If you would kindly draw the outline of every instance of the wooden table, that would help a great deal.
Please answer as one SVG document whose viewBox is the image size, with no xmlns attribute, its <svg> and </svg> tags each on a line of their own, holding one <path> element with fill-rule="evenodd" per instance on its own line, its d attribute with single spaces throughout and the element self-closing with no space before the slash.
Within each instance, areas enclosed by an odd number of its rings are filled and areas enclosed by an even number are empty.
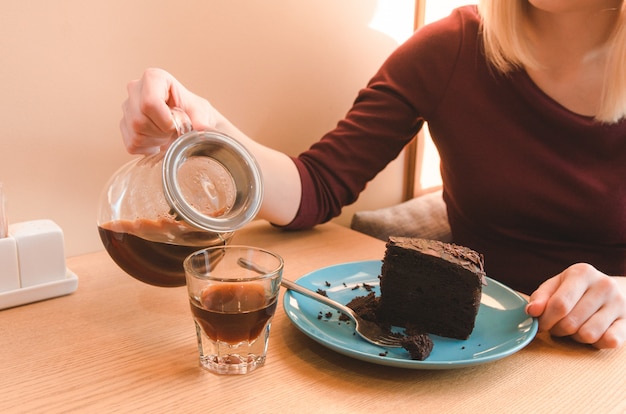
<svg viewBox="0 0 626 414">
<path fill-rule="evenodd" d="M 247 376 L 218 376 L 199 368 L 194 328 L 184 288 L 159 288 L 143 284 L 125 275 L 104 251 L 68 259 L 68 267 L 80 277 L 78 290 L 71 295 L 0 311 L 0 412 L 123 412 L 324 413 L 376 412 L 473 413 L 501 412 L 558 413 L 626 413 L 626 349 L 598 351 L 586 346 L 541 334 L 523 350 L 502 360 L 469 368 L 435 371 L 402 369 L 367 363 L 338 354 L 316 343 L 293 326 L 280 306 L 272 325 L 267 364 Z M 320 267 L 349 261 L 379 259 L 384 251 L 384 243 L 334 224 L 327 224 L 304 232 L 283 232 L 259 220 L 236 233 L 234 243 L 265 247 L 282 255 L 286 262 L 284 277 L 291 280 Z"/>
</svg>

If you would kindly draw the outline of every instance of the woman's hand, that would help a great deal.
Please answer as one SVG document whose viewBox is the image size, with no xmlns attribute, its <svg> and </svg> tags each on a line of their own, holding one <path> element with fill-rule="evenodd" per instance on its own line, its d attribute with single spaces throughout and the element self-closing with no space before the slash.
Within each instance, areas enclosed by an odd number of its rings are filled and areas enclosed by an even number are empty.
<svg viewBox="0 0 626 414">
<path fill-rule="evenodd" d="M 548 331 L 555 336 L 570 336 L 578 342 L 590 344 L 597 348 L 617 348 L 626 343 L 626 278 L 607 276 L 588 264 L 579 263 L 571 266 L 561 273 L 545 281 L 531 296 L 526 311 L 529 315 L 538 318 L 540 331 Z"/>
<path fill-rule="evenodd" d="M 216 112 L 206 100 L 190 92 L 169 73 L 161 69 L 147 69 L 140 79 L 129 82 L 127 86 L 128 97 L 122 106 L 123 117 L 120 123 L 120 128 L 125 146 L 128 152 L 135 154 L 149 154 L 158 152 L 162 148 L 166 147 L 177 137 L 170 110 L 171 107 L 178 107 L 185 111 L 192 121 L 194 129 L 201 130 L 215 126 Z"/>
<path fill-rule="evenodd" d="M 154 154 L 167 147 L 177 136 L 170 109 L 177 106 L 189 116 L 194 130 L 200 131 L 210 129 L 218 130 L 236 140 L 243 145 L 253 154 L 260 166 L 264 180 L 263 187 L 264 192 L 263 203 L 257 217 L 266 219 L 278 225 L 285 225 L 291 222 L 299 209 L 302 192 L 300 176 L 295 164 L 289 156 L 258 143 L 247 136 L 214 108 L 209 101 L 194 94 L 187 89 L 169 73 L 161 69 L 147 69 L 140 79 L 128 83 L 128 97 L 123 104 L 123 117 L 120 123 L 120 128 L 127 151 L 133 154 Z"/>
</svg>

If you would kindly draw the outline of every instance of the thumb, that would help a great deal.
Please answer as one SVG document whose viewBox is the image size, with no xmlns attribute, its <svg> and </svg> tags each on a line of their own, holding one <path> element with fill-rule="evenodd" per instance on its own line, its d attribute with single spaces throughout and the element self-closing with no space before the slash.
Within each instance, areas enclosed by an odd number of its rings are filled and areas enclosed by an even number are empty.
<svg viewBox="0 0 626 414">
<path fill-rule="evenodd" d="M 558 275 L 547 280 L 539 286 L 537 290 L 531 294 L 530 298 L 525 310 L 528 315 L 534 317 L 538 317 L 542 315 L 545 310 L 548 301 L 558 288 L 560 284 L 560 279 Z"/>
</svg>

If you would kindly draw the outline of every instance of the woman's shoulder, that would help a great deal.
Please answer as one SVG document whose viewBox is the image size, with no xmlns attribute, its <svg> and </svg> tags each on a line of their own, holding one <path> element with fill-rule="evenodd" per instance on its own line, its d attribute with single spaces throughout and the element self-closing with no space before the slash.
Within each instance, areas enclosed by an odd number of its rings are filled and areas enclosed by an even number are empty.
<svg viewBox="0 0 626 414">
<path fill-rule="evenodd" d="M 478 47 L 479 38 L 480 18 L 476 6 L 466 6 L 453 10 L 451 14 L 444 18 L 428 24 L 418 29 L 406 42 L 399 46 L 392 55 L 392 59 L 396 61 L 408 60 L 417 64 L 423 63 L 426 56 L 430 62 L 440 61 L 449 62 L 449 60 L 457 58 L 460 52 L 466 50 L 470 52 Z"/>
<path fill-rule="evenodd" d="M 449 16 L 424 26 L 416 31 L 413 36 L 395 50 L 382 67 L 376 80 L 383 79 L 393 79 L 391 83 L 402 89 L 405 96 L 423 115 L 427 115 L 437 104 L 445 92 L 448 84 L 455 74 L 461 72 L 469 65 L 475 65 L 480 56 L 480 38 L 479 34 L 480 20 L 476 6 L 466 6 L 454 10 Z"/>
<path fill-rule="evenodd" d="M 469 24 L 475 26 L 480 25 L 481 18 L 478 9 L 478 5 L 466 5 L 453 9 L 448 16 L 427 24 L 421 28 L 453 29 L 461 27 Z"/>
<path fill-rule="evenodd" d="M 453 10 L 450 15 L 434 22 L 427 24 L 416 31 L 412 38 L 420 42 L 424 42 L 436 45 L 446 45 L 452 43 L 456 44 L 467 41 L 476 42 L 479 37 L 478 35 L 480 26 L 480 17 L 476 6 L 465 6 Z"/>
</svg>

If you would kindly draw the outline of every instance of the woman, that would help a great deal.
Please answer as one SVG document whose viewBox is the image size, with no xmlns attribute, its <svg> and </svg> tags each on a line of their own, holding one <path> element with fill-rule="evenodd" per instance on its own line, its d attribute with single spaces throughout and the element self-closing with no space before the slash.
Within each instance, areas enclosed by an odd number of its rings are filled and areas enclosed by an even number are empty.
<svg viewBox="0 0 626 414">
<path fill-rule="evenodd" d="M 216 128 L 240 141 L 255 154 L 265 177 L 265 195 L 260 217 L 290 229 L 306 228 L 330 219 L 355 200 L 368 181 L 392 161 L 426 121 L 440 153 L 444 194 L 454 241 L 484 253 L 488 275 L 532 296 L 526 313 L 538 318 L 540 329 L 601 348 L 616 348 L 626 343 L 626 141 L 626 9 L 623 0 L 482 0 L 478 7 L 470 6 L 458 9 L 447 18 L 422 29 L 400 46 L 359 94 L 346 118 L 307 151 L 294 159 L 259 144 L 243 134 L 204 99 L 188 91 L 168 73 L 157 69 L 147 70 L 141 79 L 130 83 L 121 128 L 127 149 L 133 153 L 150 153 L 170 144 L 173 128 L 168 106 L 180 106 L 189 114 L 195 129 Z"/>
</svg>

